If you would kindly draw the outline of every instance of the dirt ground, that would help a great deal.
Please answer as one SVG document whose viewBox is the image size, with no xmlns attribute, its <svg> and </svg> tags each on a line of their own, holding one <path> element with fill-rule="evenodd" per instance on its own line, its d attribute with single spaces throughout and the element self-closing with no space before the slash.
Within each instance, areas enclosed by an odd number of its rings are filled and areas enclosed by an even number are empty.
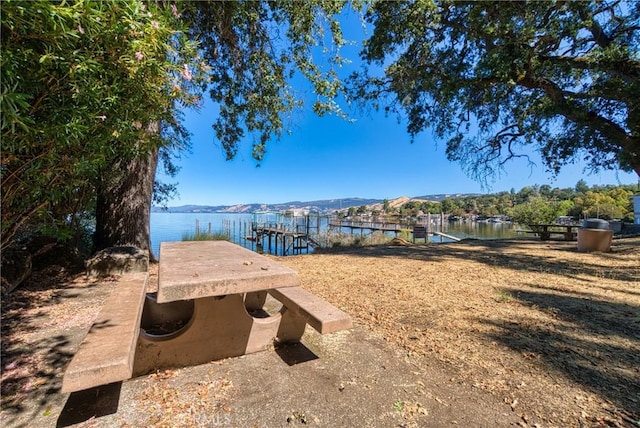
<svg viewBox="0 0 640 428">
<path fill-rule="evenodd" d="M 159 373 L 123 383 L 118 411 L 113 416 L 89 419 L 83 426 L 177 426 L 219 426 L 296 426 L 301 425 L 334 426 L 337 421 L 370 426 L 432 426 L 453 425 L 482 426 L 640 426 L 640 237 L 615 240 L 610 253 L 578 253 L 574 242 L 523 240 L 488 241 L 472 240 L 449 244 L 375 246 L 277 258 L 298 272 L 303 286 L 351 314 L 357 326 L 349 333 L 324 336 L 306 333 L 302 355 L 316 355 L 305 364 L 277 364 L 276 355 L 297 350 L 266 352 L 197 367 Z M 71 278 L 54 269 L 35 278 L 2 301 L 2 409 L 0 423 L 6 426 L 27 426 L 30 420 L 46 421 L 36 426 L 61 426 L 61 414 L 69 399 L 58 392 L 63 369 L 113 286 L 103 282 L 92 282 L 82 276 Z M 200 409 L 210 416 L 185 425 L 184 416 Z M 268 365 L 278 374 L 257 370 Z M 279 399 L 283 409 L 272 408 Z M 164 412 L 156 406 L 164 402 Z"/>
</svg>

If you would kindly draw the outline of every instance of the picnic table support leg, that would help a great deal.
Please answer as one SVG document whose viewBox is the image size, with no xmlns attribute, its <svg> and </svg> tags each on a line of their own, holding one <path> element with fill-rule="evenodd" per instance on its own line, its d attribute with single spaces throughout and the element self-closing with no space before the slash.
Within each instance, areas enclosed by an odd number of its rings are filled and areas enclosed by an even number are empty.
<svg viewBox="0 0 640 428">
<path fill-rule="evenodd" d="M 305 331 L 307 322 L 305 318 L 298 314 L 293 310 L 283 307 L 281 311 L 282 316 L 276 337 L 277 343 L 299 343 Z"/>
<path fill-rule="evenodd" d="M 187 325 L 173 333 L 155 336 L 140 329 L 134 365 L 134 377 L 159 369 L 201 364 L 212 361 L 265 350 L 271 346 L 277 334 L 282 315 L 278 313 L 266 318 L 254 318 L 247 312 L 243 294 L 234 294 L 222 297 L 209 297 L 194 300 L 194 312 Z"/>
</svg>

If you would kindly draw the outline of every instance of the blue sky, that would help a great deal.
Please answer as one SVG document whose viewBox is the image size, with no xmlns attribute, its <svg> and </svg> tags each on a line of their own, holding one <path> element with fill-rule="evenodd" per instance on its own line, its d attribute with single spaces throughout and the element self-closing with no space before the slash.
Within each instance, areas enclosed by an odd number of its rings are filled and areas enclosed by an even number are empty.
<svg viewBox="0 0 640 428">
<path fill-rule="evenodd" d="M 402 196 L 418 196 L 431 194 L 490 193 L 537 184 L 549 184 L 553 187 L 572 187 L 582 178 L 590 185 L 638 183 L 636 174 L 606 172 L 596 175 L 584 175 L 582 165 L 570 165 L 554 180 L 545 171 L 539 158 L 532 157 L 538 166 L 529 167 L 525 161 L 514 161 L 508 164 L 504 174 L 488 189 L 466 177 L 459 164 L 446 160 L 444 142 L 435 142 L 429 132 L 421 133 L 412 144 L 404 126 L 391 117 L 385 118 L 383 114 L 364 116 L 351 115 L 356 119 L 353 124 L 337 117 L 318 118 L 310 111 L 297 113 L 291 134 L 269 144 L 266 155 L 259 167 L 251 155 L 251 138 L 243 142 L 235 159 L 228 162 L 220 145 L 216 141 L 211 127 L 213 110 L 210 105 L 199 113 L 187 112 L 185 124 L 192 134 L 192 152 L 183 154 L 177 162 L 182 168 L 175 178 L 166 180 L 178 183 L 179 196 L 168 203 L 169 207 L 190 204 L 207 205 L 230 205 L 246 203 L 275 203 L 356 197 L 390 199 Z"/>
<path fill-rule="evenodd" d="M 291 134 L 268 144 L 267 153 L 259 168 L 251 156 L 251 137 L 246 138 L 234 160 L 226 161 L 222 148 L 216 141 L 211 125 L 214 121 L 215 107 L 210 102 L 199 112 L 187 111 L 184 124 L 192 134 L 192 152 L 183 154 L 176 163 L 182 168 L 174 179 L 160 177 L 162 181 L 177 182 L 179 195 L 168 203 L 169 207 L 190 204 L 205 205 L 227 205 L 257 203 L 276 203 L 357 197 L 382 199 L 433 194 L 490 193 L 537 184 L 549 184 L 553 187 L 572 187 L 582 178 L 590 185 L 638 183 L 638 175 L 611 171 L 593 175 L 583 173 L 583 164 L 568 165 L 555 180 L 545 171 L 539 156 L 534 153 L 531 158 L 537 165 L 531 168 L 525 160 L 516 160 L 509 163 L 501 176 L 487 188 L 467 177 L 459 164 L 450 162 L 446 159 L 444 142 L 436 142 L 429 131 L 420 134 L 412 144 L 404 123 L 399 123 L 395 117 L 386 117 L 381 113 L 358 114 L 347 110 L 354 123 L 333 116 L 317 117 L 309 108 L 292 114 Z M 355 12 L 343 17 L 343 26 L 346 39 L 362 40 L 365 31 Z M 355 44 L 343 48 L 342 53 L 347 58 L 357 58 L 360 47 Z M 356 61 L 344 70 L 344 76 L 360 65 Z M 306 97 L 310 95 L 305 87 L 294 87 Z"/>
</svg>

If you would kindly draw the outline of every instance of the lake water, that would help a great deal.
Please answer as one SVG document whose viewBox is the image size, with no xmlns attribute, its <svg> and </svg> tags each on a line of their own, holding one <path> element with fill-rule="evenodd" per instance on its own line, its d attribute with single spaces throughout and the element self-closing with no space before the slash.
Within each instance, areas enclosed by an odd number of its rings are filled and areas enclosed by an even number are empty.
<svg viewBox="0 0 640 428">
<path fill-rule="evenodd" d="M 185 234 L 194 234 L 196 230 L 196 223 L 199 223 L 199 228 L 201 232 L 223 233 L 231 237 L 232 241 L 250 248 L 255 249 L 255 243 L 244 239 L 246 235 L 251 235 L 250 226 L 252 219 L 252 214 L 200 213 L 163 213 L 153 212 L 151 216 L 151 243 L 154 254 L 158 257 L 160 242 L 169 242 L 182 241 Z M 492 239 L 499 238 L 512 238 L 518 236 L 515 225 L 508 223 L 461 222 L 445 222 L 443 232 L 450 235 L 460 238 Z M 440 242 L 441 238 L 437 236 L 432 236 L 431 241 Z M 319 225 L 321 230 L 326 229 L 326 220 Z"/>
<path fill-rule="evenodd" d="M 245 223 L 250 224 L 252 215 L 248 214 L 199 213 L 163 213 L 152 212 L 150 220 L 150 231 L 152 248 L 155 255 L 158 256 L 160 242 L 169 242 L 182 241 L 184 235 L 194 234 L 196 231 L 196 224 L 199 223 L 200 232 L 208 232 L 211 224 L 211 233 L 223 233 L 223 226 L 226 226 L 226 222 L 231 222 L 230 226 L 233 227 L 233 221 L 237 225 Z M 237 243 L 237 238 L 232 240 Z"/>
</svg>

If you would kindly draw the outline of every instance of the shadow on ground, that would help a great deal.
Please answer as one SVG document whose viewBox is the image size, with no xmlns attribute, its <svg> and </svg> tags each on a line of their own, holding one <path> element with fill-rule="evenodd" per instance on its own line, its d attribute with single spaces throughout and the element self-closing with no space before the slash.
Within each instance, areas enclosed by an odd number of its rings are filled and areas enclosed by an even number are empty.
<svg viewBox="0 0 640 428">
<path fill-rule="evenodd" d="M 613 259 L 624 259 L 635 253 L 640 257 L 640 245 L 627 245 L 624 240 L 616 241 L 610 253 L 590 253 L 591 260 L 590 264 L 578 263 L 551 257 L 546 257 L 527 253 L 527 248 L 540 248 L 540 241 L 514 240 L 466 240 L 459 243 L 449 244 L 432 244 L 424 246 L 376 246 L 352 248 L 340 248 L 322 251 L 329 254 L 353 255 L 359 257 L 401 257 L 433 263 L 455 259 L 471 260 L 492 267 L 498 267 L 518 271 L 529 271 L 554 274 L 582 281 L 591 281 L 597 286 L 595 278 L 604 278 L 615 281 L 640 283 L 640 268 L 612 271 L 608 265 L 598 262 Z M 555 251 L 563 251 L 569 253 L 578 253 L 575 243 L 549 241 L 548 245 Z M 634 295 L 640 295 L 640 289 L 632 290 L 618 290 L 618 291 Z M 519 253 L 511 252 L 507 254 L 501 250 L 506 247 L 523 251 Z M 584 277 L 594 277 L 590 280 Z"/>
<path fill-rule="evenodd" d="M 46 411 L 47 396 L 58 393 L 60 387 L 58 382 L 54 382 L 58 375 L 55 369 L 65 367 L 73 356 L 67 349 L 69 341 L 66 335 L 60 335 L 49 338 L 32 343 L 13 343 L 7 349 L 3 346 L 2 406 L 3 410 L 10 414 L 16 414 L 26 411 L 22 400 L 34 390 L 38 388 L 38 394 L 42 396 L 39 402 L 40 407 L 28 410 L 35 412 Z M 42 355 L 45 357 L 34 359 L 33 355 Z"/>
<path fill-rule="evenodd" d="M 93 418 L 97 418 L 115 414 L 118 409 L 122 386 L 122 382 L 117 382 L 100 386 L 77 392 L 71 393 L 57 420 L 56 427 L 66 427 L 81 423 Z"/>
<path fill-rule="evenodd" d="M 471 240 L 453 244 L 401 247 L 389 246 L 367 247 L 354 250 L 347 248 L 329 252 L 348 256 L 352 252 L 359 257 L 398 257 L 434 263 L 464 259 L 488 266 L 520 272 L 536 272 L 567 279 L 586 286 L 585 290 L 594 289 L 593 293 L 558 286 L 551 280 L 546 285 L 525 283 L 500 288 L 501 292 L 522 304 L 543 312 L 550 316 L 552 322 L 546 323 L 523 316 L 508 321 L 482 318 L 475 321 L 491 326 L 495 333 L 488 336 L 489 341 L 503 344 L 524 356 L 535 360 L 547 370 L 565 377 L 608 400 L 627 421 L 635 425 L 640 418 L 640 305 L 629 303 L 640 295 L 640 288 L 628 284 L 640 284 L 640 266 L 634 268 L 632 260 L 637 253 L 640 260 L 640 246 L 638 242 L 614 241 L 611 253 L 592 253 L 587 255 L 589 262 L 585 263 L 569 255 L 578 252 L 575 243 L 551 242 L 546 244 L 550 250 L 548 257 L 526 249 L 531 247 L 540 248 L 540 242 L 521 240 L 490 241 Z M 614 268 L 606 264 L 612 260 L 622 262 L 620 267 Z M 506 246 L 520 251 L 501 251 Z M 595 289 L 606 294 L 598 298 Z M 559 255 L 568 254 L 564 261 Z"/>
<path fill-rule="evenodd" d="M 76 288 L 67 275 L 44 273 L 32 276 L 23 286 L 2 298 L 2 322 L 1 329 L 2 341 L 0 355 L 2 366 L 1 401 L 3 416 L 3 424 L 12 425 L 15 417 L 25 421 L 25 415 L 47 415 L 51 410 L 51 399 L 59 396 L 61 374 L 73 356 L 73 348 L 86 332 L 84 328 L 61 329 L 53 308 L 65 301 L 84 298 L 91 299 L 101 293 L 95 293 L 97 282 L 87 282 Z M 27 422 L 16 422 L 14 426 L 28 426 Z"/>
<path fill-rule="evenodd" d="M 640 421 L 640 306 L 585 298 L 579 295 L 560 295 L 542 291 L 535 292 L 512 289 L 504 289 L 522 303 L 552 314 L 561 323 L 549 327 L 537 322 L 524 319 L 515 319 L 508 322 L 498 322 L 484 319 L 479 321 L 493 326 L 497 332 L 489 336 L 491 340 L 501 343 L 522 354 L 538 360 L 552 371 L 564 375 L 605 398 L 633 419 Z M 623 339 L 611 342 L 611 338 Z"/>
</svg>

